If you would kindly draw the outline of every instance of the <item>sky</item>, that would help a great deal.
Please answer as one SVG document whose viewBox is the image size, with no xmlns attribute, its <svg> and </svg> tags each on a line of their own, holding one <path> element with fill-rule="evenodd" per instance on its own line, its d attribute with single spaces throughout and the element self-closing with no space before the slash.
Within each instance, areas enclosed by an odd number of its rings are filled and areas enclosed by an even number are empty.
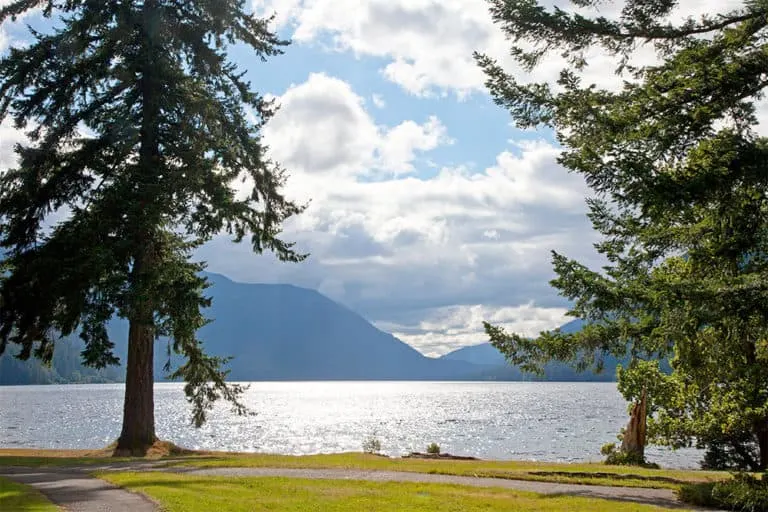
<svg viewBox="0 0 768 512">
<path fill-rule="evenodd" d="M 301 264 L 277 262 L 273 256 L 252 254 L 248 244 L 237 245 L 219 236 L 201 249 L 197 257 L 208 262 L 208 269 L 242 282 L 288 283 L 317 290 L 363 315 L 370 321 L 430 356 L 486 341 L 481 324 L 486 320 L 527 336 L 564 324 L 568 303 L 547 283 L 552 279 L 551 254 L 553 250 L 592 266 L 601 264 L 592 244 L 597 240 L 586 217 L 585 197 L 590 193 L 580 176 L 565 171 L 556 161 L 560 151 L 550 130 L 520 131 L 513 126 L 509 114 L 493 104 L 483 85 L 484 77 L 471 56 L 474 49 L 498 58 L 521 80 L 553 81 L 564 63 L 551 57 L 530 76 L 515 67 L 508 57 L 509 44 L 491 20 L 485 0 L 251 0 L 254 13 L 275 14 L 274 29 L 293 41 L 284 54 L 263 64 L 242 47 L 233 48 L 232 59 L 244 69 L 256 90 L 277 100 L 281 108 L 263 133 L 271 155 L 291 174 L 285 189 L 289 198 L 310 202 L 306 211 L 286 224 L 284 236 L 311 257 Z M 616 87 L 621 79 L 613 74 L 615 62 L 604 54 L 593 52 L 583 78 L 604 87 Z M 741 0 L 680 0 L 675 17 L 697 16 L 741 6 Z M 21 136 L 6 124 L 0 127 L 0 170 L 13 164 L 10 148 Z M 13 26 L 0 31 L 0 51 L 25 39 L 23 27 Z M 605 1 L 599 14 L 614 16 L 622 3 Z M 641 48 L 635 56 L 643 62 L 654 61 L 651 49 Z"/>
</svg>

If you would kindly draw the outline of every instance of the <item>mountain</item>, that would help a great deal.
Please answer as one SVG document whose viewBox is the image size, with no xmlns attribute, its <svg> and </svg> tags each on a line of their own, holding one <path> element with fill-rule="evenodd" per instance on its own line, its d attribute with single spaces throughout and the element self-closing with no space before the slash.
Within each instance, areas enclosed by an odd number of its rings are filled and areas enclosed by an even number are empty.
<svg viewBox="0 0 768 512">
<path fill-rule="evenodd" d="M 0 386 L 9 385 L 32 384 L 87 383 L 104 383 L 121 381 L 124 373 L 121 368 L 108 368 L 100 371 L 82 366 L 80 353 L 83 347 L 82 343 L 78 340 L 68 340 L 56 346 L 52 363 L 49 367 L 43 366 L 38 360 L 20 361 L 11 356 L 17 352 L 17 347 L 10 347 L 6 354 L 0 357 Z"/>
<path fill-rule="evenodd" d="M 474 364 L 498 366 L 499 365 L 505 365 L 506 361 L 503 355 L 494 347 L 489 343 L 484 343 L 476 345 L 460 348 L 441 357 L 445 359 L 469 362 Z M 577 319 L 564 325 L 560 328 L 563 333 L 571 333 L 579 331 L 583 325 L 583 320 Z"/>
<path fill-rule="evenodd" d="M 428 358 L 390 334 L 380 331 L 359 315 L 315 291 L 288 285 L 277 285 L 237 283 L 217 274 L 206 274 L 212 285 L 206 292 L 213 298 L 213 306 L 204 313 L 214 321 L 201 329 L 198 334 L 212 354 L 235 357 L 229 366 L 231 380 L 444 380 L 469 379 L 479 371 L 476 366 L 466 362 Z M 0 358 L 0 384 L 79 382 L 96 382 L 120 380 L 124 372 L 120 367 L 98 372 L 79 365 L 79 354 L 83 345 L 75 336 L 58 342 L 52 368 L 44 368 L 37 361 L 22 362 L 15 360 L 7 353 Z M 124 361 L 127 350 L 127 322 L 116 318 L 108 326 L 110 337 L 116 345 L 115 354 Z M 157 380 L 163 379 L 167 341 L 160 340 L 156 346 L 155 375 Z"/>
<path fill-rule="evenodd" d="M 477 345 L 469 346 L 458 349 L 442 356 L 442 359 L 458 361 L 463 361 L 475 364 L 494 366 L 505 365 L 506 361 L 502 353 L 489 343 L 483 343 Z"/>
<path fill-rule="evenodd" d="M 358 314 L 313 290 L 286 285 L 236 283 L 218 274 L 206 274 L 212 285 L 206 292 L 213 300 L 213 306 L 204 313 L 213 321 L 198 332 L 210 353 L 221 356 L 235 356 L 229 365 L 231 381 L 282 380 L 531 380 L 531 376 L 507 365 L 500 353 L 489 344 L 463 348 L 440 358 L 429 358 L 393 336 L 378 329 Z M 113 382 L 122 380 L 125 371 L 120 367 L 97 371 L 80 365 L 82 344 L 77 337 L 58 342 L 52 366 L 46 369 L 36 361 L 20 362 L 6 354 L 0 358 L 0 385 L 38 383 L 91 382 Z M 602 375 L 577 374 L 565 366 L 552 365 L 547 371 L 547 378 L 553 380 L 611 380 L 615 374 L 610 368 Z M 116 345 L 115 354 L 124 361 L 127 351 L 128 322 L 116 318 L 108 326 L 110 337 Z M 167 340 L 156 343 L 155 376 L 160 381 L 166 375 L 163 369 L 167 359 Z M 575 320 L 562 328 L 577 331 L 581 324 Z"/>
<path fill-rule="evenodd" d="M 200 339 L 218 341 L 210 344 L 210 350 L 219 355 L 236 355 L 230 366 L 233 380 L 275 380 L 440 379 L 459 378 L 474 371 L 474 366 L 466 362 L 428 358 L 390 334 L 380 331 L 359 315 L 315 291 L 287 285 L 272 285 L 236 283 L 219 275 L 210 275 L 214 302 L 209 315 L 215 321 L 200 330 Z"/>
<path fill-rule="evenodd" d="M 588 371 L 580 373 L 565 364 L 557 363 L 550 363 L 544 367 L 544 377 L 539 377 L 521 372 L 518 368 L 512 367 L 507 364 L 504 355 L 489 343 L 483 343 L 477 345 L 460 348 L 441 357 L 442 359 L 467 362 L 476 365 L 483 365 L 486 369 L 480 373 L 479 380 L 536 380 L 559 381 L 614 381 L 616 372 L 616 368 L 621 361 L 612 357 L 606 357 L 604 370 L 599 374 Z M 583 320 L 577 319 L 564 325 L 560 328 L 563 333 L 571 333 L 579 331 L 583 326 Z"/>
</svg>

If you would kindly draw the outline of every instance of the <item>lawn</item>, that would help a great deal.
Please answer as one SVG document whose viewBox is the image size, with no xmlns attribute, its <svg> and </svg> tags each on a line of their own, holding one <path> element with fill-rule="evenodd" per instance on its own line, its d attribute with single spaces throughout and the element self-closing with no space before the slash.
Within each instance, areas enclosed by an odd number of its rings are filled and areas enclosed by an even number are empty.
<svg viewBox="0 0 768 512">
<path fill-rule="evenodd" d="M 54 512 L 60 509 L 54 505 L 34 489 L 28 486 L 16 483 L 10 480 L 0 477 L 0 511 L 27 512 Z"/>
<path fill-rule="evenodd" d="M 231 512 L 288 511 L 356 512 L 363 510 L 369 512 L 424 512 L 429 511 L 452 512 L 488 512 L 513 510 L 518 512 L 549 511 L 553 512 L 585 510 L 596 512 L 660 511 L 669 509 L 628 503 L 568 496 L 544 496 L 530 493 L 488 488 L 476 488 L 437 484 L 397 483 L 391 482 L 386 483 L 340 480 L 335 481 L 276 478 L 199 477 L 194 475 L 131 473 L 99 473 L 99 477 L 132 491 L 143 493 L 161 504 L 165 512 L 205 512 L 216 510 Z"/>
<path fill-rule="evenodd" d="M 289 456 L 258 454 L 209 453 L 193 455 L 154 458 L 170 466 L 221 467 L 329 468 L 381 470 L 512 479 L 617 486 L 678 489 L 682 484 L 722 480 L 730 477 L 729 473 L 679 470 L 660 470 L 599 464 L 563 464 L 515 461 L 469 461 L 390 458 L 359 453 L 301 456 Z M 55 452 L 15 450 L 0 450 L 0 466 L 7 465 L 35 467 L 102 464 L 106 462 L 126 462 L 131 459 L 109 458 L 106 451 L 94 452 L 69 451 Z"/>
<path fill-rule="evenodd" d="M 396 471 L 499 478 L 585 484 L 635 487 L 676 489 L 686 483 L 714 481 L 730 478 L 729 473 L 679 470 L 660 470 L 622 466 L 609 466 L 597 463 L 589 464 L 563 464 L 515 461 L 468 461 L 390 458 L 359 453 L 303 456 L 289 456 L 254 454 L 231 454 L 183 459 L 167 463 L 174 466 L 215 467 L 268 467 L 291 468 L 335 468 Z"/>
</svg>

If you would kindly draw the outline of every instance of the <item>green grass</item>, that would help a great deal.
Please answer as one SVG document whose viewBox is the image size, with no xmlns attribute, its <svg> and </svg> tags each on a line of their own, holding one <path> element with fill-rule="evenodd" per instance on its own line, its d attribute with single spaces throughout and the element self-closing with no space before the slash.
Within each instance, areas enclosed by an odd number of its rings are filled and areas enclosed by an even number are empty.
<svg viewBox="0 0 768 512">
<path fill-rule="evenodd" d="M 142 493 L 159 502 L 165 512 L 205 512 L 216 510 L 230 512 L 291 511 L 356 512 L 424 512 L 429 511 L 452 512 L 489 512 L 513 510 L 519 512 L 548 511 L 555 512 L 588 510 L 592 512 L 644 512 L 670 510 L 663 508 L 620 502 L 569 496 L 545 496 L 529 493 L 498 489 L 465 487 L 453 485 L 410 483 L 308 480 L 303 479 L 269 478 L 202 477 L 191 475 L 144 473 L 102 473 L 97 476 L 129 490 Z"/>
<path fill-rule="evenodd" d="M 28 486 L 16 483 L 10 480 L 0 477 L 0 510 L 11 512 L 52 512 L 60 510 L 34 489 Z"/>
<path fill-rule="evenodd" d="M 728 473 L 678 470 L 661 470 L 623 466 L 610 466 L 598 463 L 588 464 L 565 464 L 513 461 L 469 461 L 414 459 L 395 459 L 358 453 L 303 456 L 289 456 L 254 454 L 245 454 L 190 458 L 169 462 L 169 466 L 221 467 L 329 468 L 381 470 L 512 479 L 584 484 L 633 487 L 678 489 L 682 484 L 715 481 L 731 478 Z"/>
<path fill-rule="evenodd" d="M 326 468 L 380 470 L 497 478 L 614 486 L 679 489 L 683 484 L 720 481 L 732 478 L 727 472 L 716 472 L 652 469 L 623 466 L 610 466 L 598 463 L 586 464 L 563 464 L 517 461 L 469 461 L 391 458 L 357 453 L 303 456 L 289 456 L 258 454 L 209 453 L 156 459 L 169 466 L 218 467 Z M 0 466 L 22 466 L 33 467 L 87 465 L 127 462 L 136 459 L 114 458 L 103 455 L 92 456 L 89 452 L 61 452 L 0 450 Z"/>
</svg>

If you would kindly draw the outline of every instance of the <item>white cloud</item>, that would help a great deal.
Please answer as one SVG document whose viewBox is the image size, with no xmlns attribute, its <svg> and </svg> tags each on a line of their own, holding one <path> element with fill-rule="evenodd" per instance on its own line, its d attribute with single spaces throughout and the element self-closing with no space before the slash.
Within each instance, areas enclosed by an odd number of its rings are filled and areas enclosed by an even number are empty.
<svg viewBox="0 0 768 512">
<path fill-rule="evenodd" d="M 530 303 L 513 307 L 492 307 L 477 305 L 449 306 L 424 312 L 425 318 L 414 325 L 401 325 L 389 322 L 379 322 L 377 326 L 392 333 L 404 341 L 418 347 L 427 355 L 438 356 L 462 346 L 467 346 L 487 341 L 482 325 L 485 320 L 503 327 L 509 331 L 526 336 L 533 336 L 543 331 L 565 324 L 568 320 L 565 308 L 542 308 Z"/>
<path fill-rule="evenodd" d="M 498 27 L 492 23 L 486 0 L 253 0 L 254 9 L 260 13 L 277 13 L 276 23 L 281 27 L 291 27 L 296 41 L 304 44 L 331 39 L 334 49 L 351 52 L 358 56 L 372 56 L 387 59 L 381 70 L 385 77 L 415 95 L 433 95 L 437 93 L 455 92 L 462 95 L 483 89 L 484 77 L 472 58 L 472 52 L 478 50 L 511 64 L 509 57 L 509 43 Z M 723 12 L 743 6 L 743 0 L 681 0 L 672 18 L 676 20 L 689 16 L 699 16 L 706 13 Z M 596 50 L 588 55 L 589 66 L 585 74 L 586 81 L 617 86 L 621 81 L 612 74 L 617 61 Z M 536 80 L 554 80 L 563 65 L 563 60 L 553 54 L 536 72 Z M 623 2 L 607 2 L 597 7 L 599 14 L 615 18 Z M 654 58 L 653 51 L 646 46 L 638 52 L 638 58 L 650 63 Z M 559 0 L 555 4 L 570 10 L 572 3 Z M 517 69 L 515 74 L 524 79 L 531 78 Z"/>
<path fill-rule="evenodd" d="M 10 120 L 5 120 L 0 125 L 0 173 L 6 171 L 14 166 L 17 160 L 17 156 L 14 149 L 17 144 L 25 142 L 26 138 L 21 130 L 17 129 Z"/>
<path fill-rule="evenodd" d="M 433 87 L 460 90 L 476 89 L 483 82 L 482 75 L 472 61 L 472 50 L 486 47 L 499 36 L 491 25 L 486 3 L 482 1 L 450 0 L 389 1 L 381 0 L 254 0 L 254 7 L 257 12 L 268 13 L 276 12 L 278 25 L 293 27 L 295 41 L 309 43 L 326 36 L 331 36 L 335 48 L 359 55 L 382 57 L 391 61 L 382 68 L 382 73 L 389 79 L 415 94 L 427 94 Z"/>
<path fill-rule="evenodd" d="M 321 73 L 312 73 L 306 82 L 291 87 L 279 100 L 281 108 L 265 129 L 265 136 L 276 159 L 290 165 L 290 169 L 316 176 L 326 174 L 342 175 L 346 176 L 364 174 L 374 175 L 381 172 L 395 174 L 411 172 L 417 153 L 434 149 L 442 144 L 450 143 L 445 128 L 435 116 L 420 124 L 411 120 L 391 128 L 377 126 L 365 108 L 365 100 L 353 92 L 348 83 Z"/>
<path fill-rule="evenodd" d="M 0 27 L 0 55 L 3 55 L 11 46 L 16 47 L 20 47 L 27 44 L 29 40 L 22 40 L 11 37 L 11 31 L 20 30 L 26 32 L 26 25 L 38 19 L 39 20 L 42 9 L 40 6 L 29 10 L 18 16 L 16 20 L 8 19 Z M 13 0 L 0 0 L 0 9 L 11 4 Z"/>
<path fill-rule="evenodd" d="M 513 311 L 515 327 L 533 325 L 536 329 L 556 327 L 561 320 L 563 303 L 547 285 L 552 276 L 550 250 L 555 249 L 587 261 L 595 257 L 590 245 L 594 238 L 585 215 L 584 196 L 589 192 L 581 177 L 566 172 L 556 161 L 560 149 L 543 142 L 527 142 L 500 152 L 494 164 L 479 171 L 461 167 L 442 167 L 429 177 L 416 173 L 402 174 L 423 166 L 416 157 L 451 141 L 438 117 L 421 122 L 406 119 L 394 127 L 377 126 L 352 88 L 337 78 L 316 74 L 303 83 L 292 86 L 279 100 L 282 108 L 264 135 L 275 157 L 290 171 L 287 194 L 299 200 L 313 199 L 307 212 L 287 223 L 285 236 L 313 255 L 302 265 L 278 264 L 271 258 L 253 257 L 246 246 L 232 246 L 224 239 L 218 239 L 201 251 L 201 257 L 209 261 L 213 270 L 247 282 L 288 282 L 316 289 L 362 312 L 368 319 L 396 324 L 418 348 L 433 353 L 484 340 L 475 317 L 461 317 L 465 308 L 477 315 Z M 451 333 L 427 323 L 433 317 L 436 326 L 445 316 L 445 305 L 460 309 L 450 310 L 452 321 L 467 320 L 462 332 Z M 536 307 L 527 304 L 536 297 Z"/>
<path fill-rule="evenodd" d="M 388 131 L 379 149 L 380 163 L 381 168 L 396 174 L 408 173 L 414 170 L 412 163 L 417 153 L 436 149 L 440 145 L 453 143 L 447 136 L 446 129 L 437 117 L 431 116 L 424 124 L 418 124 L 413 121 L 406 121 Z"/>
<path fill-rule="evenodd" d="M 381 109 L 386 107 L 386 103 L 382 96 L 378 94 L 373 94 L 372 97 L 372 101 L 374 105 L 375 106 L 380 109 Z"/>
<path fill-rule="evenodd" d="M 8 35 L 7 30 L 5 27 L 0 26 L 0 55 L 4 54 L 4 53 L 10 46 L 10 39 Z"/>
</svg>

